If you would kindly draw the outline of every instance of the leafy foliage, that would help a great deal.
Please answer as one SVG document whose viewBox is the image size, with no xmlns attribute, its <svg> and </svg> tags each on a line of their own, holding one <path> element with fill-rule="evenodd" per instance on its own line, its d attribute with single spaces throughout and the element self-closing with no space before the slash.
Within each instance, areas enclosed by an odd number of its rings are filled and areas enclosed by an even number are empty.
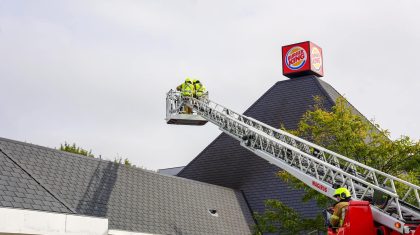
<svg viewBox="0 0 420 235">
<path fill-rule="evenodd" d="M 66 142 L 64 144 L 60 144 L 60 146 L 59 150 L 63 151 L 77 154 L 85 156 L 94 158 L 94 155 L 93 155 L 91 150 L 88 151 L 80 147 L 76 146 L 76 144 L 74 143 L 71 145 Z"/>
<path fill-rule="evenodd" d="M 94 155 L 93 155 L 91 150 L 88 151 L 82 148 L 77 146 L 75 143 L 71 144 L 68 144 L 66 141 L 63 146 L 63 144 L 60 144 L 60 146 L 59 150 L 63 151 L 77 154 L 85 156 L 94 158 Z M 130 160 L 127 158 L 117 157 L 114 159 L 114 163 L 119 164 L 124 164 L 125 166 L 136 167 L 136 166 L 132 164 Z"/>
<path fill-rule="evenodd" d="M 328 149 L 360 162 L 366 165 L 372 166 L 377 169 L 395 175 L 400 175 L 412 171 L 419 171 L 420 149 L 420 141 L 415 142 L 407 136 L 402 136 L 395 141 L 391 140 L 389 131 L 381 128 L 378 124 L 373 124 L 359 115 L 352 113 L 352 109 L 349 107 L 344 98 L 337 98 L 336 104 L 331 111 L 325 110 L 320 104 L 321 102 L 319 98 L 315 99 L 316 103 L 313 110 L 306 112 L 300 122 L 297 130 L 289 131 L 295 135 L 300 136 Z"/>
<path fill-rule="evenodd" d="M 287 130 L 288 132 L 301 137 L 321 146 L 384 172 L 401 178 L 418 185 L 420 172 L 420 141 L 413 141 L 407 136 L 402 136 L 396 140 L 391 140 L 389 131 L 388 131 L 358 115 L 354 114 L 344 98 L 338 98 L 335 105 L 331 110 L 327 110 L 322 106 L 323 101 L 320 97 L 315 97 L 315 105 L 304 114 L 296 130 Z M 269 200 L 268 207 L 263 215 L 257 215 L 257 221 L 261 221 L 262 225 L 258 224 L 267 232 L 276 229 L 283 229 L 277 226 L 287 227 L 289 224 L 282 224 L 279 217 L 286 217 L 281 219 L 295 221 L 297 214 L 288 211 L 285 215 L 280 214 L 281 210 L 272 210 L 273 206 L 283 208 Z M 324 207 L 332 201 L 328 198 L 307 186 L 299 180 L 286 172 L 282 171 L 278 173 L 280 179 L 288 183 L 293 187 L 304 191 L 303 201 L 316 200 L 319 206 Z M 404 186 L 396 184 L 397 189 Z M 262 229 L 256 229 L 256 231 L 262 231 Z"/>
<path fill-rule="evenodd" d="M 288 235 L 293 235 L 298 234 L 305 231 L 316 230 L 325 230 L 323 220 L 320 214 L 314 219 L 302 219 L 298 213 L 291 208 L 285 205 L 277 200 L 267 200 L 265 203 L 266 211 L 262 214 L 255 213 L 254 217 L 258 225 L 254 228 L 254 235 L 261 235 L 266 232 L 271 233 L 281 234 Z"/>
<path fill-rule="evenodd" d="M 114 163 L 120 164 L 124 164 L 126 166 L 130 166 L 137 167 L 131 163 L 128 158 L 123 159 L 122 157 L 118 157 L 114 159 Z"/>
</svg>

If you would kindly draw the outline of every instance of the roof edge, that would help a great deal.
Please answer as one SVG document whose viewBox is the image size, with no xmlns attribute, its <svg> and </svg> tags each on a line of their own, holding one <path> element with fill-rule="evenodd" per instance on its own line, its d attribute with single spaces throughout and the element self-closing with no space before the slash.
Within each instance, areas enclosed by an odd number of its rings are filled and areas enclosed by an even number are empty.
<svg viewBox="0 0 420 235">
<path fill-rule="evenodd" d="M 0 140 L 11 142 L 16 144 L 25 145 L 29 146 L 43 149 L 47 151 L 51 151 L 61 153 L 61 154 L 73 157 L 79 157 L 83 159 L 87 159 L 91 161 L 99 161 L 99 164 L 103 162 L 109 162 L 113 163 L 112 161 L 103 159 L 93 158 L 88 157 L 63 151 L 46 147 L 18 141 L 0 137 Z M 51 190 L 43 184 L 41 180 L 34 178 L 33 174 L 16 161 L 11 155 L 0 148 L 0 152 L 2 152 L 11 160 L 33 179 L 49 193 L 67 208 L 74 213 L 77 214 L 77 212 L 73 209 L 63 200 L 59 197 Z M 145 172 L 150 174 L 154 174 L 158 175 L 162 177 L 167 177 L 174 178 L 180 180 L 192 182 L 199 184 L 226 189 L 227 190 L 236 190 L 234 189 L 218 185 L 211 184 L 204 182 L 176 176 L 160 174 L 160 173 L 154 171 L 136 167 L 128 167 L 126 168 L 135 171 L 140 171 Z"/>
<path fill-rule="evenodd" d="M 371 124 L 374 125 L 367 117 L 358 110 L 355 106 L 350 103 L 348 99 L 335 89 L 333 86 L 326 82 L 318 78 L 317 77 L 316 82 L 320 88 L 330 100 L 334 106 L 336 104 L 336 100 L 334 100 L 325 88 L 324 85 L 326 85 L 328 86 L 341 97 L 344 98 L 344 99 L 346 103 L 351 109 L 351 110 L 355 111 L 357 115 L 361 117 Z M 375 128 L 377 129 L 376 126 Z"/>
<path fill-rule="evenodd" d="M 319 78 L 315 78 L 317 79 L 314 79 L 316 84 L 321 92 L 323 93 L 326 98 L 327 96 L 328 101 L 330 102 L 331 106 L 333 106 L 337 103 L 335 101 L 322 85 L 320 79 Z M 338 94 L 342 97 L 343 97 L 339 92 L 334 89 L 337 94 Z"/>
<path fill-rule="evenodd" d="M 52 151 L 63 154 L 63 153 L 66 154 L 81 158 L 86 158 L 87 156 L 82 155 L 74 153 L 64 151 L 50 147 L 47 147 L 35 144 L 17 140 L 10 139 L 2 137 L 0 137 L 0 142 L 1 140 L 5 141 L 18 144 L 23 144 L 28 146 L 46 150 L 48 151 Z M 96 158 L 90 158 L 93 160 L 100 161 L 104 161 L 104 159 Z"/>
</svg>

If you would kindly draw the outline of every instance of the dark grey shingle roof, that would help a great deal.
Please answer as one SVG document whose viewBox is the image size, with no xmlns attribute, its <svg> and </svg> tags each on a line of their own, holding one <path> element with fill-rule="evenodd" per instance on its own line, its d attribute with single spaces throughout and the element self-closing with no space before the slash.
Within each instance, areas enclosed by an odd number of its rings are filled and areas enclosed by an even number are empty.
<svg viewBox="0 0 420 235">
<path fill-rule="evenodd" d="M 20 166 L 14 162 L 12 158 L 6 153 L 0 151 L 0 206 L 28 209 L 32 209 L 63 213 L 73 213 L 64 204 L 32 177 Z"/>
<path fill-rule="evenodd" d="M 156 173 L 113 163 L 113 162 L 90 158 L 43 147 L 0 138 L 0 149 L 8 154 L 20 165 L 24 166 L 33 178 L 21 172 L 4 179 L 6 183 L 25 180 L 34 185 L 36 178 L 46 188 L 56 195 L 59 201 L 44 191 L 42 186 L 36 187 L 37 192 L 23 193 L 23 199 L 31 198 L 33 194 L 39 194 L 43 201 L 56 203 L 57 208 L 38 208 L 37 203 L 27 204 L 27 208 L 69 213 L 64 204 L 80 214 L 109 218 L 109 228 L 113 229 L 162 234 L 250 234 L 250 227 L 253 223 L 250 213 L 241 192 L 227 188 L 171 176 L 166 176 Z M 13 200 L 20 200 L 16 193 L 26 187 L 18 185 L 0 194 L 15 193 L 9 198 L 1 194 L 0 201 L 3 206 L 19 208 L 26 208 L 19 204 L 7 204 Z M 1 164 L 0 175 L 7 175 L 11 171 L 16 171 L 16 165 L 9 162 L 5 156 L 0 155 Z M 207 209 L 217 209 L 219 217 L 212 216 Z"/>
<path fill-rule="evenodd" d="M 267 162 L 241 147 L 237 141 L 225 134 L 221 134 L 178 174 L 178 176 L 227 187 L 243 191 L 252 211 L 264 211 L 264 200 L 269 199 L 277 199 L 294 208 L 304 216 L 311 217 L 317 214 L 320 210 L 313 201 L 306 203 L 301 203 L 302 191 L 293 189 L 276 177 L 276 173 L 281 169 Z M 300 119 L 305 112 L 314 105 L 314 96 L 324 97 L 324 107 L 329 109 L 335 104 L 335 100 L 341 95 L 328 84 L 313 76 L 303 77 L 278 82 L 274 85 L 253 104 L 244 114 L 279 129 L 282 124 L 288 129 L 296 129 Z"/>
</svg>

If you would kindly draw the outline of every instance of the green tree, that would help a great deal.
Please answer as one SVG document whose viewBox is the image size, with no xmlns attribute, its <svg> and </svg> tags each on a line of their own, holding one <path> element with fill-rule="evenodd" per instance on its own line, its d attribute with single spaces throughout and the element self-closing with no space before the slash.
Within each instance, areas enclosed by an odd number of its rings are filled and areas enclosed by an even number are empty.
<svg viewBox="0 0 420 235">
<path fill-rule="evenodd" d="M 94 158 L 94 155 L 93 155 L 91 150 L 88 151 L 82 148 L 77 146 L 74 142 L 73 144 L 68 144 L 66 141 L 63 146 L 63 144 L 60 144 L 60 146 L 59 150 L 72 153 L 79 154 L 85 156 Z M 123 159 L 122 157 L 118 157 L 114 158 L 114 163 L 121 164 L 132 167 L 136 167 L 136 166 L 132 164 L 130 160 L 127 158 Z"/>
<path fill-rule="evenodd" d="M 264 233 L 274 233 L 284 235 L 294 235 L 304 231 L 320 230 L 324 229 L 324 222 L 321 215 L 319 215 L 314 219 L 302 219 L 296 211 L 277 200 L 267 200 L 265 203 L 265 212 L 262 214 L 254 213 L 254 217 L 257 223 L 253 233 L 255 235 L 260 235 Z"/>
<path fill-rule="evenodd" d="M 372 123 L 360 116 L 354 113 L 344 98 L 338 98 L 331 110 L 326 110 L 323 106 L 323 100 L 315 96 L 315 105 L 304 114 L 296 130 L 288 130 L 288 132 L 308 140 L 316 144 L 387 173 L 409 181 L 418 185 L 418 177 L 420 174 L 420 141 L 413 141 L 407 136 L 402 136 L 395 140 L 391 140 L 389 131 L 383 129 L 377 124 Z M 316 200 L 320 207 L 325 207 L 331 200 L 314 190 L 310 188 L 286 172 L 280 171 L 278 175 L 280 179 L 288 183 L 293 187 L 304 191 L 303 201 L 307 201 L 312 199 Z M 271 220 L 268 213 L 264 220 Z M 402 187 L 400 184 L 396 187 Z M 280 224 L 277 226 L 285 226 Z"/>
<path fill-rule="evenodd" d="M 91 150 L 88 151 L 80 147 L 78 147 L 74 142 L 72 145 L 65 142 L 63 146 L 63 144 L 60 144 L 60 146 L 59 150 L 63 151 L 77 154 L 85 156 L 94 158 L 94 155 L 93 155 Z"/>
<path fill-rule="evenodd" d="M 305 113 L 298 126 L 297 130 L 289 131 L 293 134 L 309 140 L 316 144 L 355 160 L 364 164 L 394 175 L 400 176 L 413 171 L 418 171 L 420 156 L 420 141 L 413 141 L 407 136 L 402 136 L 396 140 L 391 140 L 389 131 L 381 128 L 378 124 L 373 124 L 359 115 L 354 114 L 344 98 L 338 98 L 331 111 L 325 110 L 322 106 L 322 100 L 315 98 L 316 103 L 313 109 Z"/>
<path fill-rule="evenodd" d="M 131 163 L 128 158 L 123 159 L 122 157 L 117 157 L 114 159 L 114 163 L 121 164 L 125 164 L 123 165 L 128 166 L 137 167 Z"/>
</svg>

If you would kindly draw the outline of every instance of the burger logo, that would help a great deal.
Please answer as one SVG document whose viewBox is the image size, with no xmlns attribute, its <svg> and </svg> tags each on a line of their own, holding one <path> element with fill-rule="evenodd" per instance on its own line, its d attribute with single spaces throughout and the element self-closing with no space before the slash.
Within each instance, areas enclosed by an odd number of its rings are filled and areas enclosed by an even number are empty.
<svg viewBox="0 0 420 235">
<path fill-rule="evenodd" d="M 289 69 L 293 70 L 297 70 L 303 67 L 305 64 L 307 60 L 307 54 L 305 50 L 301 47 L 297 46 L 290 49 L 289 50 L 286 54 L 285 59 L 286 65 Z"/>
<path fill-rule="evenodd" d="M 316 47 L 314 47 L 311 51 L 311 63 L 313 67 L 316 71 L 319 71 L 322 65 L 322 59 L 321 54 L 318 48 Z"/>
</svg>

